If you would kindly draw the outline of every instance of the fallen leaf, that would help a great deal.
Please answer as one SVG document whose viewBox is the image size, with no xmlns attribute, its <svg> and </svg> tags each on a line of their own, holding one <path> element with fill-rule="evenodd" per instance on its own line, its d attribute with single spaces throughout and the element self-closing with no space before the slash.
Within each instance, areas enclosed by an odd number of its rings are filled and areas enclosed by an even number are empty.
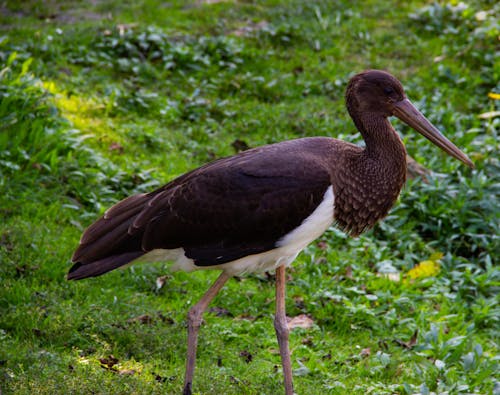
<svg viewBox="0 0 500 395">
<path fill-rule="evenodd" d="M 443 257 L 443 253 L 439 252 L 432 253 L 428 260 L 423 261 L 418 264 L 413 268 L 408 271 L 407 276 L 410 280 L 413 280 L 419 278 L 433 277 L 437 275 L 440 270 L 440 266 L 438 261 Z"/>
<path fill-rule="evenodd" d="M 317 242 L 317 247 L 321 250 L 326 250 L 328 247 L 328 243 L 326 241 L 320 240 L 322 241 Z"/>
<path fill-rule="evenodd" d="M 377 273 L 377 277 L 381 277 L 386 278 L 391 281 L 395 282 L 399 282 L 401 278 L 401 276 L 399 272 L 391 272 L 389 273 Z"/>
<path fill-rule="evenodd" d="M 478 118 L 483 119 L 488 119 L 495 118 L 500 116 L 500 111 L 489 111 L 491 112 L 486 112 L 479 115 L 478 114 Z"/>
<path fill-rule="evenodd" d="M 123 369 L 125 370 L 120 370 L 118 371 L 119 375 L 133 375 L 137 372 L 135 370 L 131 369 Z"/>
<path fill-rule="evenodd" d="M 408 340 L 407 346 L 411 348 L 412 347 L 417 344 L 418 333 L 418 329 L 417 328 L 409 341 Z"/>
<path fill-rule="evenodd" d="M 488 96 L 490 99 L 499 100 L 500 100 L 500 93 L 490 92 L 489 94 L 488 92 Z"/>
<path fill-rule="evenodd" d="M 418 328 L 413 334 L 409 341 L 405 342 L 399 339 L 395 339 L 395 342 L 399 345 L 407 349 L 411 349 L 417 344 L 418 332 Z"/>
<path fill-rule="evenodd" d="M 168 277 L 169 276 L 165 275 L 163 276 L 157 277 L 156 282 L 156 286 L 157 290 L 160 290 L 165 284 Z"/>
<path fill-rule="evenodd" d="M 124 152 L 124 147 L 120 144 L 117 142 L 112 142 L 109 146 L 109 151 L 115 151 L 121 154 Z"/>
<path fill-rule="evenodd" d="M 312 327 L 314 323 L 314 322 L 311 318 L 304 314 L 301 314 L 293 318 L 287 317 L 287 325 L 289 330 L 291 330 L 295 328 L 300 328 L 307 329 Z"/>
<path fill-rule="evenodd" d="M 440 270 L 439 263 L 433 260 L 425 260 L 416 265 L 416 266 L 408 271 L 407 276 L 408 278 L 412 279 L 432 277 L 439 273 Z"/>
<path fill-rule="evenodd" d="M 99 361 L 100 362 L 102 367 L 107 368 L 105 369 L 115 370 L 114 365 L 116 365 L 119 361 L 117 358 L 112 355 L 110 355 L 106 358 L 100 358 Z"/>
<path fill-rule="evenodd" d="M 130 30 L 138 26 L 138 23 L 130 23 L 128 24 L 117 24 L 117 28 L 120 36 L 123 36 L 127 30 Z"/>
<path fill-rule="evenodd" d="M 371 349 L 369 348 L 365 348 L 361 350 L 360 355 L 361 357 L 366 358 L 370 356 L 371 354 Z"/>
</svg>

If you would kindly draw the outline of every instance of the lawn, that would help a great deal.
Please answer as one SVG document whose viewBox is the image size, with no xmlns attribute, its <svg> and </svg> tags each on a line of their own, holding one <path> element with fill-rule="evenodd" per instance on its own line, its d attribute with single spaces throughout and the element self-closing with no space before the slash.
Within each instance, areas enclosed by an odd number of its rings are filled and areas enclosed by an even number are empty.
<svg viewBox="0 0 500 395">
<path fill-rule="evenodd" d="M 416 106 L 476 163 L 473 171 L 451 158 L 409 128 L 394 120 L 411 156 L 429 171 L 421 177 L 409 179 L 396 206 L 384 221 L 359 238 L 351 239 L 333 227 L 301 254 L 289 271 L 286 315 L 303 319 L 290 335 L 295 387 L 297 394 L 500 394 L 498 341 L 499 335 L 500 179 L 500 46 L 500 4 L 487 0 L 463 2 L 397 1 L 158 1 L 66 1 L 7 1 L 0 3 L 0 394 L 178 394 L 182 392 L 186 347 L 186 313 L 216 278 L 217 272 L 170 273 L 169 262 L 137 265 L 89 280 L 69 282 L 64 279 L 82 231 L 108 207 L 130 194 L 148 191 L 204 163 L 252 147 L 298 137 L 325 135 L 356 143 L 362 142 L 344 107 L 344 91 L 350 76 L 367 68 L 384 68 L 399 77 Z M 283 392 L 280 359 L 272 322 L 274 313 L 274 273 L 261 273 L 231 279 L 214 301 L 201 329 L 193 390 L 197 394 L 278 394 Z"/>
</svg>

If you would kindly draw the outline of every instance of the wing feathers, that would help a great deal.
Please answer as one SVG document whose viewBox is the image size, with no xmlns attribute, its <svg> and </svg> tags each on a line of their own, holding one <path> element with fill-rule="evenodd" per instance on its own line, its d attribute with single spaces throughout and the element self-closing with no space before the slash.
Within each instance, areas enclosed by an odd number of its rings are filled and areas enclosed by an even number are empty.
<svg viewBox="0 0 500 395">
<path fill-rule="evenodd" d="M 115 217 L 123 213 L 134 209 L 138 207 L 141 208 L 145 204 L 143 203 L 149 199 L 149 194 L 137 194 L 124 199 L 113 206 L 105 212 L 104 217 L 106 218 Z"/>
<path fill-rule="evenodd" d="M 169 201 L 172 193 L 178 188 L 174 187 L 173 190 L 167 189 L 160 192 L 147 202 L 147 204 L 143 206 L 141 211 L 135 218 L 129 230 L 129 234 L 133 234 L 139 230 L 145 228 L 151 220 L 151 218 L 158 215 L 162 210 L 166 210 L 170 206 Z"/>
<path fill-rule="evenodd" d="M 80 245 L 73 255 L 74 264 L 68 278 L 75 279 L 99 275 L 125 264 L 143 254 L 155 249 L 170 249 L 183 248 L 187 257 L 193 259 L 195 265 L 202 266 L 216 265 L 275 248 L 278 240 L 298 226 L 322 201 L 325 191 L 331 183 L 330 174 L 322 159 L 332 139 L 322 138 L 306 138 L 254 149 L 235 156 L 215 161 L 183 175 L 151 193 L 131 196 L 112 207 L 95 223 L 84 232 Z"/>
</svg>

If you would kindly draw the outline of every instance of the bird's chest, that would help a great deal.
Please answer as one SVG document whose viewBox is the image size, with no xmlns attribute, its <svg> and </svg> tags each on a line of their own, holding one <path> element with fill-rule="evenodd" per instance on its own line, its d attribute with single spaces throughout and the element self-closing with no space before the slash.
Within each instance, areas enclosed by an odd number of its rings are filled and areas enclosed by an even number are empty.
<svg viewBox="0 0 500 395">
<path fill-rule="evenodd" d="M 334 185 L 335 203 L 334 220 L 339 227 L 352 235 L 356 236 L 370 228 L 377 222 L 386 216 L 398 197 L 402 186 L 404 182 L 404 176 L 392 177 L 388 176 L 372 175 L 369 173 L 361 176 L 351 175 L 346 177 Z"/>
</svg>

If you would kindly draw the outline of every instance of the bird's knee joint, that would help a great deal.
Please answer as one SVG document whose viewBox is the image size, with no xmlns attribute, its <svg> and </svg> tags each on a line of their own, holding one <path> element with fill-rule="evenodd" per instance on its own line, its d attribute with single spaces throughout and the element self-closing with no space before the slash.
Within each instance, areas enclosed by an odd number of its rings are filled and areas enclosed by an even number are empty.
<svg viewBox="0 0 500 395">
<path fill-rule="evenodd" d="M 279 336 L 288 337 L 289 333 L 288 325 L 287 324 L 286 319 L 283 319 L 275 318 L 274 323 L 275 330 L 276 332 Z"/>
<path fill-rule="evenodd" d="M 200 327 L 202 322 L 202 319 L 203 311 L 197 308 L 197 306 L 194 306 L 189 310 L 187 315 L 188 325 L 195 327 Z"/>
</svg>

